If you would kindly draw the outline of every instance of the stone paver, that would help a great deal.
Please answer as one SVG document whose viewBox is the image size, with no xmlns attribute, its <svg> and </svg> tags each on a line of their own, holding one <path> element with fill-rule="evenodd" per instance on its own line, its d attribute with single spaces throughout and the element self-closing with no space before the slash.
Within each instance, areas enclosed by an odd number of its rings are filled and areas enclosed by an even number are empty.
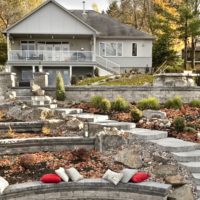
<svg viewBox="0 0 200 200">
<path fill-rule="evenodd" d="M 82 113 L 80 114 L 75 114 L 69 115 L 67 116 L 75 117 L 83 121 L 88 122 L 97 122 L 104 121 L 109 119 L 108 115 L 100 115 L 88 113 Z"/>
<path fill-rule="evenodd" d="M 127 130 L 126 132 L 128 132 L 128 133 L 133 135 L 134 136 L 139 139 L 148 140 L 155 140 L 159 139 L 166 138 L 168 134 L 166 131 L 162 131 L 152 130 L 139 128 L 135 128 L 133 129 L 129 130 L 131 131 Z"/>
<path fill-rule="evenodd" d="M 180 162 L 181 165 L 188 168 L 190 171 L 190 172 L 195 173 L 200 173 L 200 162 Z"/>
<path fill-rule="evenodd" d="M 200 161 L 200 150 L 196 150 L 194 151 L 185 152 L 173 153 L 173 154 L 176 160 L 180 162 L 191 162 Z"/>
<path fill-rule="evenodd" d="M 156 140 L 151 140 L 152 143 L 154 143 L 160 148 L 164 151 L 177 152 L 189 151 L 198 150 L 196 149 L 200 148 L 200 145 L 192 142 L 189 142 L 174 138 L 166 138 L 162 139 Z"/>
</svg>

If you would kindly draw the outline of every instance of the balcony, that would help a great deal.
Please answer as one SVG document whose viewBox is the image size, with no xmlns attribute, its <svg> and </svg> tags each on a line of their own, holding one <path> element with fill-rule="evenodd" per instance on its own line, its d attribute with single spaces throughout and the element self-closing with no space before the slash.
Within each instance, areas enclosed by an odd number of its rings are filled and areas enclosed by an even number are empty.
<svg viewBox="0 0 200 200">
<path fill-rule="evenodd" d="M 34 51 L 26 50 L 13 50 L 9 51 L 9 61 L 16 61 L 18 62 L 23 61 L 28 62 L 35 61 L 54 62 L 89 62 L 93 61 L 93 57 L 94 53 L 91 51 L 46 51 L 32 50 Z"/>
</svg>

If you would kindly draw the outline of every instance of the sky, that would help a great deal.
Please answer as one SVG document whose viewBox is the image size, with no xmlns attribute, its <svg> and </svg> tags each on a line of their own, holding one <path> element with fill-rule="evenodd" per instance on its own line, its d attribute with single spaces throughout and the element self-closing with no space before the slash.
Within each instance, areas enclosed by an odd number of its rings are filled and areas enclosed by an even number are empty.
<svg viewBox="0 0 200 200">
<path fill-rule="evenodd" d="M 83 0 L 55 0 L 64 6 L 68 9 L 82 9 L 83 7 Z M 86 9 L 92 9 L 92 4 L 95 3 L 98 5 L 100 11 L 104 10 L 105 11 L 106 11 L 109 5 L 109 0 L 85 0 L 86 2 Z"/>
</svg>

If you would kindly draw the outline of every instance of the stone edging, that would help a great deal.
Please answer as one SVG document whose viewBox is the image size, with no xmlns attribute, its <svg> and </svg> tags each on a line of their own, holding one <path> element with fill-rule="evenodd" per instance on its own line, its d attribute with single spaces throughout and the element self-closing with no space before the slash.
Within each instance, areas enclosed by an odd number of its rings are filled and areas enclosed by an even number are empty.
<svg viewBox="0 0 200 200">
<path fill-rule="evenodd" d="M 85 179 L 78 182 L 74 182 L 54 184 L 43 184 L 40 182 L 25 183 L 21 184 L 11 185 L 6 189 L 1 197 L 2 200 L 12 200 L 10 199 L 21 200 L 29 199 L 34 200 L 35 199 L 47 200 L 45 199 L 52 200 L 56 200 L 60 199 L 64 200 L 73 199 L 106 199 L 104 200 L 112 199 L 125 200 L 125 199 L 129 200 L 133 199 L 142 200 L 164 200 L 167 196 L 171 188 L 171 185 L 153 182 L 145 182 L 136 184 L 130 183 L 125 184 L 121 183 L 116 186 L 102 179 Z"/>
<path fill-rule="evenodd" d="M 8 139 L 0 140 L 0 155 L 5 155 L 23 153 L 30 153 L 44 151 L 60 151 L 64 150 L 73 149 L 77 147 L 81 148 L 92 149 L 94 148 L 95 139 L 93 138 L 73 137 L 46 137 L 42 138 L 37 138 L 17 139 Z"/>
</svg>

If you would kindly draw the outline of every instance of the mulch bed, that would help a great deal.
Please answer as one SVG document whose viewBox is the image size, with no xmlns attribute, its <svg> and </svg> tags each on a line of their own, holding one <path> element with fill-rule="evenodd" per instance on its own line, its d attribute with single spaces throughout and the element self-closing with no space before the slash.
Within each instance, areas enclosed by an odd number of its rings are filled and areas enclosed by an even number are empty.
<svg viewBox="0 0 200 200">
<path fill-rule="evenodd" d="M 43 174 L 50 173 L 56 173 L 53 171 L 60 167 L 64 167 L 66 169 L 71 167 L 75 167 L 85 178 L 101 178 L 108 168 L 109 169 L 119 172 L 124 167 L 122 165 L 114 163 L 111 159 L 107 159 L 103 158 L 99 152 L 94 151 L 87 151 L 83 149 L 78 150 L 58 152 L 43 152 L 26 155 L 23 159 L 23 155 L 15 156 L 0 156 L 0 176 L 4 177 L 10 184 L 13 184 L 27 182 L 38 181 Z M 34 156 L 34 161 L 26 157 Z"/>
</svg>

